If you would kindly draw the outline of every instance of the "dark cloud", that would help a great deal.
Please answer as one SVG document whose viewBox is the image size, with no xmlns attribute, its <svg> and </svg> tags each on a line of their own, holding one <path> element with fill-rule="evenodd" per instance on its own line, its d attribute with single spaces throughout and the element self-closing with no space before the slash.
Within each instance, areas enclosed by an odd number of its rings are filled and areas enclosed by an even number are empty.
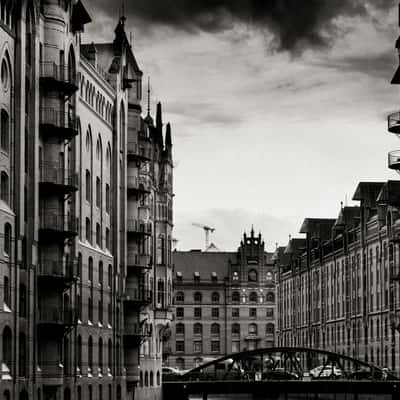
<svg viewBox="0 0 400 400">
<path fill-rule="evenodd" d="M 162 25 L 189 32 L 196 32 L 200 30 L 211 32 L 220 32 L 230 28 L 237 22 L 244 23 L 271 34 L 274 48 L 281 51 L 287 50 L 293 53 L 298 53 L 309 47 L 318 48 L 323 48 L 330 45 L 338 33 L 337 23 L 338 17 L 371 16 L 375 10 L 391 10 L 395 4 L 395 0 L 132 0 L 127 3 L 127 17 L 132 20 L 141 22 L 143 27 L 150 28 Z M 89 9 L 102 11 L 116 16 L 119 6 L 122 2 L 107 0 L 86 0 Z"/>
</svg>

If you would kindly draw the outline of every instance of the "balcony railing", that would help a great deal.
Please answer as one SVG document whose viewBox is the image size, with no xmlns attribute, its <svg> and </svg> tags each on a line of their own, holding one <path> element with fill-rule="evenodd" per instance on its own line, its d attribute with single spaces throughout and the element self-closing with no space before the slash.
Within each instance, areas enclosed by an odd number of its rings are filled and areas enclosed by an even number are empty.
<svg viewBox="0 0 400 400">
<path fill-rule="evenodd" d="M 40 110 L 40 124 L 44 127 L 48 127 L 52 129 L 60 129 L 65 130 L 71 132 L 71 135 L 76 135 L 78 130 L 78 121 L 73 111 L 69 112 L 61 111 L 58 109 L 50 107 L 42 107 Z"/>
<path fill-rule="evenodd" d="M 392 133 L 399 134 L 400 132 L 400 112 L 395 112 L 397 113 L 390 114 L 388 117 L 388 131 Z"/>
<path fill-rule="evenodd" d="M 48 61 L 50 62 L 41 62 L 40 67 L 40 76 L 41 80 L 46 81 L 53 85 L 58 83 L 62 85 L 62 91 L 74 91 L 78 89 L 78 76 L 76 72 L 71 68 L 67 66 L 63 65 L 58 65 L 54 62 Z"/>
<path fill-rule="evenodd" d="M 125 301 L 130 301 L 139 303 L 143 303 L 147 304 L 152 302 L 152 291 L 146 288 L 126 288 L 125 291 L 124 297 Z"/>
<path fill-rule="evenodd" d="M 395 150 L 388 153 L 388 168 L 395 170 L 400 170 L 400 150 Z"/>
<path fill-rule="evenodd" d="M 141 220 L 133 219 L 128 219 L 127 222 L 127 231 L 130 233 L 140 234 L 151 235 L 152 228 L 150 223 L 145 222 Z"/>
<path fill-rule="evenodd" d="M 50 162 L 43 162 L 40 167 L 40 182 L 44 184 L 60 185 L 67 186 L 77 189 L 79 185 L 78 178 L 78 174 L 71 170 L 67 170 L 59 165 L 58 163 Z"/>
<path fill-rule="evenodd" d="M 148 180 L 142 177 L 132 176 L 134 175 L 128 175 L 127 178 L 127 186 L 129 190 L 134 190 L 146 192 L 150 192 L 150 185 L 148 182 Z"/>
<path fill-rule="evenodd" d="M 150 262 L 150 256 L 148 255 L 139 254 L 136 252 L 128 251 L 127 258 L 127 265 L 129 266 L 133 266 L 145 268 L 150 268 L 149 264 Z"/>
<path fill-rule="evenodd" d="M 151 158 L 151 148 L 149 144 L 145 143 L 139 144 L 135 142 L 128 142 L 127 145 L 127 152 L 128 156 L 150 160 Z"/>
<path fill-rule="evenodd" d="M 70 233 L 76 235 L 78 232 L 78 226 L 77 219 L 71 216 L 49 211 L 45 209 L 44 214 L 40 215 L 40 229 L 48 231 Z"/>
<path fill-rule="evenodd" d="M 74 325 L 76 322 L 76 314 L 75 309 L 71 308 L 63 309 L 65 308 L 54 306 L 45 306 L 39 308 L 38 317 L 38 322 L 44 324 L 69 325 Z"/>
<path fill-rule="evenodd" d="M 77 263 L 71 261 L 67 261 L 60 259 L 61 260 L 53 259 L 42 259 L 37 266 L 37 275 L 41 277 L 51 277 L 74 280 L 77 276 Z"/>
</svg>

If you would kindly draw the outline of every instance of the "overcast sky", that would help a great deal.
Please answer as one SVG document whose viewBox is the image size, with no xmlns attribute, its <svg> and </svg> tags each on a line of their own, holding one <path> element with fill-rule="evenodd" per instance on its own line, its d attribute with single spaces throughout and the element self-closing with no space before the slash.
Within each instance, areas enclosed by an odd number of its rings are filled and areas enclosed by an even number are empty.
<svg viewBox="0 0 400 400">
<path fill-rule="evenodd" d="M 252 228 L 263 233 L 268 251 L 273 251 L 276 242 L 282 245 L 287 243 L 288 235 L 296 236 L 305 217 L 337 217 L 341 201 L 352 204 L 351 198 L 359 181 L 397 179 L 397 175 L 387 169 L 387 152 L 400 147 L 400 141 L 386 130 L 386 115 L 400 108 L 398 87 L 389 84 L 398 64 L 394 43 L 399 33 L 397 6 L 395 0 L 203 0 L 128 0 L 126 30 L 133 34 L 133 49 L 145 77 L 151 76 L 153 110 L 156 101 L 162 101 L 164 122 L 171 121 L 176 168 L 174 172 L 175 211 L 175 236 L 180 250 L 204 247 L 204 232 L 190 224 L 195 221 L 216 227 L 212 240 L 222 250 L 236 250 L 243 232 Z M 118 18 L 118 0 L 86 0 L 85 4 L 94 22 L 87 26 L 83 40 L 108 41 L 113 39 L 113 30 Z"/>
</svg>

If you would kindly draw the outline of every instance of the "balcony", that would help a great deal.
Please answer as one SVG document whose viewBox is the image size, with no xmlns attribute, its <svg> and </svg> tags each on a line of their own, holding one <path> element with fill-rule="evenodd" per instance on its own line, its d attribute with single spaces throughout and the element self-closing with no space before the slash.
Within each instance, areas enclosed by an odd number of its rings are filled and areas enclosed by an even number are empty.
<svg viewBox="0 0 400 400">
<path fill-rule="evenodd" d="M 66 287 L 69 287 L 71 283 L 75 281 L 77 277 L 77 263 L 72 261 L 68 261 L 61 259 L 42 259 L 37 266 L 37 275 L 41 282 L 45 284 L 53 285 L 58 283 Z"/>
<path fill-rule="evenodd" d="M 398 262 L 393 261 L 389 261 L 390 280 L 395 281 L 400 281 L 400 267 L 398 264 Z"/>
<path fill-rule="evenodd" d="M 38 313 L 37 323 L 38 329 L 41 329 L 42 334 L 47 334 L 51 336 L 58 334 L 64 334 L 64 332 L 70 330 L 77 322 L 77 315 L 75 309 L 71 308 L 63 309 L 63 307 L 53 306 L 49 306 L 45 305 L 45 306 L 39 308 Z"/>
<path fill-rule="evenodd" d="M 400 332 L 400 313 L 398 312 L 390 312 L 390 323 L 392 328 L 395 329 L 399 332 Z"/>
<path fill-rule="evenodd" d="M 139 254 L 135 252 L 128 251 L 127 258 L 127 262 L 128 268 L 145 269 L 151 269 L 150 260 L 150 256 L 148 255 Z"/>
<path fill-rule="evenodd" d="M 78 134 L 78 125 L 76 115 L 72 112 L 65 112 L 54 108 L 48 107 L 46 108 L 44 107 L 40 109 L 40 128 L 41 134 L 48 137 L 53 136 L 59 137 L 60 141 L 66 140 L 70 140 Z"/>
<path fill-rule="evenodd" d="M 400 112 L 395 112 L 397 113 L 390 114 L 388 117 L 388 131 L 395 134 L 400 134 Z"/>
<path fill-rule="evenodd" d="M 123 299 L 125 302 L 132 303 L 138 306 L 144 306 L 151 303 L 152 301 L 152 291 L 146 288 L 142 287 L 137 287 L 139 288 L 126 288 L 124 294 Z"/>
<path fill-rule="evenodd" d="M 38 377 L 46 379 L 48 385 L 55 386 L 63 385 L 63 381 L 65 373 L 64 366 L 59 362 L 55 361 L 51 361 L 46 360 L 46 361 L 38 361 L 38 367 L 37 371 Z"/>
<path fill-rule="evenodd" d="M 134 160 L 133 159 L 141 161 L 150 161 L 152 157 L 151 156 L 151 149 L 150 144 L 145 142 L 140 144 L 133 142 L 128 142 L 127 145 L 127 153 L 128 159 Z"/>
<path fill-rule="evenodd" d="M 43 87 L 52 90 L 56 90 L 60 91 L 62 95 L 70 96 L 77 91 L 79 86 L 77 73 L 73 69 L 68 67 L 64 65 L 58 65 L 53 62 L 40 62 L 40 82 Z"/>
<path fill-rule="evenodd" d="M 41 191 L 45 192 L 65 194 L 72 193 L 78 190 L 79 187 L 78 174 L 71 170 L 67 170 L 60 166 L 58 162 L 45 162 L 40 165 L 40 175 L 39 182 Z"/>
<path fill-rule="evenodd" d="M 49 210 L 44 210 L 42 215 L 40 215 L 40 219 L 39 232 L 41 238 L 47 237 L 52 238 L 56 237 L 60 237 L 63 239 L 70 237 L 78 236 L 78 223 L 77 219 L 71 216 L 62 214 L 57 212 L 53 212 Z"/>
<path fill-rule="evenodd" d="M 395 170 L 400 171 L 400 150 L 395 150 L 388 153 L 388 168 Z"/>
<path fill-rule="evenodd" d="M 143 221 L 142 220 L 132 219 L 128 219 L 127 222 L 127 230 L 128 234 L 133 235 L 140 236 L 147 235 L 147 236 L 151 235 L 152 229 L 151 224 Z"/>
<path fill-rule="evenodd" d="M 150 185 L 147 179 L 144 178 L 131 175 L 127 175 L 127 187 L 128 191 L 138 193 L 150 193 Z"/>
</svg>

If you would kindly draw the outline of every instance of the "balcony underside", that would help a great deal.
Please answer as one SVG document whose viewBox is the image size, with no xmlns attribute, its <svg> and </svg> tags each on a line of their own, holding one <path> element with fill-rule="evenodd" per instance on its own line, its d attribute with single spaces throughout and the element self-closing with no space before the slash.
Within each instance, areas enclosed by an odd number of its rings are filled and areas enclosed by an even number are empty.
<svg viewBox="0 0 400 400">
<path fill-rule="evenodd" d="M 40 188 L 41 193 L 46 193 L 64 195 L 76 192 L 79 188 L 77 183 L 65 183 L 65 184 L 50 182 L 42 181 L 38 183 Z"/>
<path fill-rule="evenodd" d="M 61 126 L 49 123 L 41 123 L 40 126 L 40 132 L 43 137 L 47 138 L 52 137 L 56 137 L 61 141 L 65 140 L 69 141 L 73 139 L 74 137 L 78 135 L 78 129 L 74 127 L 69 127 Z"/>
<path fill-rule="evenodd" d="M 72 81 L 56 79 L 58 78 L 51 76 L 40 76 L 40 82 L 41 86 L 45 89 L 55 91 L 53 90 L 60 91 L 61 95 L 69 97 L 79 89 L 77 83 Z"/>
</svg>

